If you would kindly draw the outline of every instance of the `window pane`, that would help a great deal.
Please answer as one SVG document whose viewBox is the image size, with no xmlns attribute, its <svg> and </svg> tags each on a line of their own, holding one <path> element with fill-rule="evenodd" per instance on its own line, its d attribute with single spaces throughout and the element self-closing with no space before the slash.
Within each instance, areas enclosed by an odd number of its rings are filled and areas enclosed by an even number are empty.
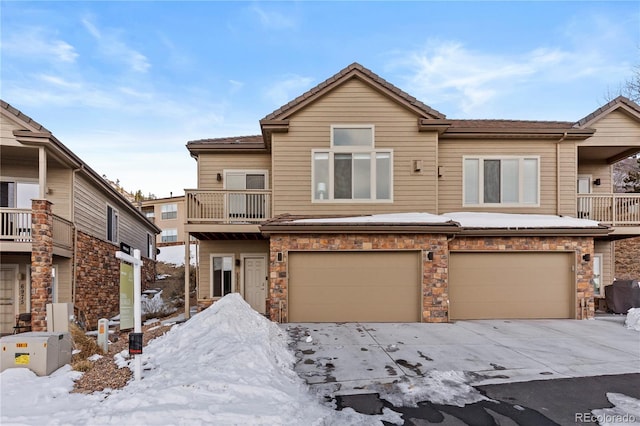
<svg viewBox="0 0 640 426">
<path fill-rule="evenodd" d="M 502 165 L 502 203 L 519 203 L 519 159 L 506 159 L 501 161 Z"/>
<path fill-rule="evenodd" d="M 16 208 L 31 208 L 32 206 L 31 200 L 39 198 L 39 184 L 35 183 L 28 183 L 18 182 L 16 186 L 17 188 L 16 199 Z"/>
<path fill-rule="evenodd" d="M 329 193 L 328 194 L 329 184 L 329 153 L 314 153 L 314 189 L 313 187 L 314 194 L 314 199 L 319 200 L 328 199 Z"/>
<path fill-rule="evenodd" d="M 246 189 L 257 189 L 259 190 L 266 189 L 265 182 L 265 174 L 246 174 Z"/>
<path fill-rule="evenodd" d="M 523 162 L 523 202 L 527 203 L 538 204 L 538 159 L 525 159 Z"/>
<path fill-rule="evenodd" d="M 484 160 L 484 203 L 500 203 L 500 160 Z"/>
<path fill-rule="evenodd" d="M 334 159 L 334 199 L 352 199 L 352 154 L 335 154 Z"/>
<path fill-rule="evenodd" d="M 479 204 L 479 159 L 465 159 L 464 162 L 464 204 Z"/>
<path fill-rule="evenodd" d="M 376 198 L 387 200 L 391 198 L 390 194 L 391 192 L 391 155 L 388 153 L 376 153 Z"/>
<path fill-rule="evenodd" d="M 334 128 L 333 141 L 333 146 L 373 146 L 372 128 Z"/>
<path fill-rule="evenodd" d="M 353 154 L 353 165 L 354 199 L 371 199 L 371 154 Z"/>
<path fill-rule="evenodd" d="M 220 297 L 232 292 L 231 284 L 232 274 L 232 257 L 213 257 L 213 297 Z"/>
</svg>

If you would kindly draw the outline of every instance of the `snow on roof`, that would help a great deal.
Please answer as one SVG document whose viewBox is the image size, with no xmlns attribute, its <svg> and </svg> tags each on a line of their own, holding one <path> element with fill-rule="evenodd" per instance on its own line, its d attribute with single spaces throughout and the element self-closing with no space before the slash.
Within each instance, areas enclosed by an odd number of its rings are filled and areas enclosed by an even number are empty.
<svg viewBox="0 0 640 426">
<path fill-rule="evenodd" d="M 492 213 L 476 212 L 454 212 L 441 215 L 458 223 L 463 227 L 468 228 L 571 228 L 595 228 L 600 225 L 597 221 L 550 215 L 522 214 Z"/>
<path fill-rule="evenodd" d="M 455 222 L 466 228 L 502 228 L 506 229 L 519 228 L 597 228 L 599 223 L 591 220 L 549 215 L 466 212 L 456 212 L 437 215 L 426 213 L 413 212 L 409 213 L 379 214 L 373 215 L 345 217 L 297 219 L 291 222 L 299 224 L 415 224 L 434 225 Z"/>
<path fill-rule="evenodd" d="M 379 214 L 362 216 L 326 218 L 315 218 L 294 220 L 293 223 L 305 223 L 309 224 L 332 223 L 392 223 L 396 224 L 409 223 L 414 224 L 418 223 L 423 224 L 441 224 L 449 222 L 451 220 L 441 216 L 425 213 L 414 212 L 414 213 Z"/>
</svg>

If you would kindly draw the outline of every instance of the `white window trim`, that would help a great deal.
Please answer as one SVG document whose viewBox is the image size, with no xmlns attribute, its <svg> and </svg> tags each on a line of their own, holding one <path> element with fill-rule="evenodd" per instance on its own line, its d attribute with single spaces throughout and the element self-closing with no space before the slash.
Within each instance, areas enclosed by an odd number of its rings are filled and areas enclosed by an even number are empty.
<svg viewBox="0 0 640 426">
<path fill-rule="evenodd" d="M 359 151 L 361 150 L 367 152 L 371 150 L 375 149 L 375 125 L 371 124 L 336 124 L 330 126 L 330 145 L 331 149 L 336 151 L 343 150 L 346 152 L 352 152 L 355 150 Z M 365 129 L 371 129 L 372 138 L 370 146 L 334 146 L 334 129 L 352 129 L 350 128 Z"/>
<path fill-rule="evenodd" d="M 245 176 L 248 174 L 263 174 L 265 177 L 265 188 L 262 190 L 267 190 L 269 187 L 269 171 L 266 169 L 223 169 L 223 189 L 227 190 L 227 174 L 244 174 Z"/>
<path fill-rule="evenodd" d="M 462 203 L 463 207 L 484 207 L 501 208 L 524 207 L 533 208 L 540 207 L 541 179 L 541 163 L 539 155 L 498 156 L 478 156 L 470 155 L 462 157 Z M 507 203 L 503 202 L 497 203 L 485 203 L 481 200 L 484 200 L 484 167 L 479 167 L 478 196 L 479 203 L 466 203 L 465 170 L 465 161 L 468 159 L 476 159 L 481 161 L 488 160 L 504 160 L 517 159 L 521 161 L 527 159 L 535 159 L 537 162 L 537 186 L 536 203 Z M 524 180 L 523 179 L 524 167 L 519 167 L 519 196 L 522 197 Z"/>
<path fill-rule="evenodd" d="M 604 297 L 604 284 L 603 280 L 604 270 L 604 265 L 603 263 L 604 257 L 602 253 L 595 253 L 594 255 L 594 259 L 599 258 L 600 272 L 599 280 L 600 278 L 600 285 L 598 293 L 595 292 L 595 287 L 593 287 L 594 292 L 594 296 L 600 297 Z M 594 267 L 593 273 L 595 276 L 596 272 L 595 269 Z M 594 261 L 594 266 L 595 264 L 595 260 Z M 592 286 L 594 286 L 593 283 Z"/>
<path fill-rule="evenodd" d="M 178 242 L 178 230 L 175 228 L 166 228 L 168 229 L 163 229 L 160 234 L 162 244 L 163 243 Z M 174 241 L 164 241 L 163 238 L 166 237 L 173 237 L 174 233 L 169 233 L 169 231 L 175 231 L 175 234 L 176 240 Z"/>
<path fill-rule="evenodd" d="M 107 203 L 106 212 L 106 235 L 107 241 L 117 244 L 120 240 L 119 238 L 120 226 L 120 219 L 119 210 L 112 205 Z M 111 208 L 116 218 L 116 224 L 115 235 L 113 240 L 109 237 L 111 237 L 109 230 L 109 208 Z"/>
<path fill-rule="evenodd" d="M 210 283 L 209 288 L 210 292 L 209 294 L 211 299 L 218 300 L 222 297 L 213 297 L 214 291 L 213 292 L 214 281 L 213 279 L 214 275 L 214 257 L 231 257 L 231 263 L 232 267 L 231 272 L 231 293 L 237 292 L 236 285 L 235 254 L 229 253 L 210 253 L 210 260 L 209 271 L 210 275 L 209 279 Z"/>
</svg>

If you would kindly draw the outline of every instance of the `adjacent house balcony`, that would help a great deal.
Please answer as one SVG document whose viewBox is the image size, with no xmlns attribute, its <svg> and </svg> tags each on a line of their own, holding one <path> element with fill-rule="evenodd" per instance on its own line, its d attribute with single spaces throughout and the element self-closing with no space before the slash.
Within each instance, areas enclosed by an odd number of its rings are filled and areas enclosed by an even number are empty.
<svg viewBox="0 0 640 426">
<path fill-rule="evenodd" d="M 640 227 L 640 194 L 617 193 L 611 194 L 577 194 L 577 217 L 581 218 L 594 220 L 604 224 L 612 226 L 616 228 L 622 228 L 623 233 L 625 227 Z"/>
<path fill-rule="evenodd" d="M 32 209 L 0 208 L 0 239 L 2 242 L 2 251 L 30 252 L 32 240 Z M 53 214 L 53 225 L 52 234 L 53 238 L 54 254 L 58 254 L 69 257 L 72 255 L 73 245 L 73 224 L 69 221 Z"/>
<path fill-rule="evenodd" d="M 267 219 L 271 218 L 271 190 L 185 190 L 186 202 L 186 230 L 194 234 L 200 239 L 204 238 L 205 233 L 259 233 L 258 225 Z"/>
</svg>

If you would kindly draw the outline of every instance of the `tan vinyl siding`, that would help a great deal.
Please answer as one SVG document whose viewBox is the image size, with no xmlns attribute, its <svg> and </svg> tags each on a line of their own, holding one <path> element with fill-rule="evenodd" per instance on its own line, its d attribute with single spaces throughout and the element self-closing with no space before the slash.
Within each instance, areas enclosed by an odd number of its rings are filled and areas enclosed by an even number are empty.
<svg viewBox="0 0 640 426">
<path fill-rule="evenodd" d="M 579 143 L 579 146 L 604 146 L 608 145 L 615 146 L 640 146 L 640 124 L 637 120 L 632 118 L 627 113 L 617 110 L 610 113 L 594 123 L 589 124 L 588 127 L 593 128 L 597 130 L 594 136 L 584 141 Z"/>
<path fill-rule="evenodd" d="M 34 161 L 30 159 L 10 157 L 9 159 L 2 159 L 0 173 L 3 178 L 13 178 L 26 179 L 37 183 L 39 178 L 38 173 L 37 150 L 34 150 L 37 159 Z"/>
<path fill-rule="evenodd" d="M 272 143 L 274 215 L 286 213 L 295 214 L 363 214 L 387 212 L 419 211 L 436 212 L 436 171 L 437 137 L 435 132 L 427 133 L 418 133 L 416 116 L 357 79 L 352 79 L 289 118 L 289 133 L 274 134 Z M 375 149 L 393 149 L 393 202 L 336 202 L 312 203 L 311 173 L 313 149 L 330 149 L 331 125 L 339 124 L 375 125 Z M 423 164 L 422 173 L 412 173 L 412 160 L 421 160 Z"/>
<path fill-rule="evenodd" d="M 199 276 L 198 299 L 210 298 L 211 280 L 211 266 L 210 262 L 211 254 L 231 254 L 235 256 L 235 259 L 240 259 L 241 253 L 248 253 L 252 254 L 263 253 L 268 256 L 269 250 L 269 241 L 212 241 L 202 240 L 199 246 Z M 234 265 L 234 278 L 237 292 L 240 291 L 240 267 Z"/>
<path fill-rule="evenodd" d="M 58 256 L 54 256 L 52 264 L 57 266 L 58 279 L 57 298 L 57 303 L 72 303 L 72 263 L 71 259 L 66 259 Z"/>
<path fill-rule="evenodd" d="M 614 242 L 608 241 L 599 241 L 595 240 L 594 243 L 594 254 L 603 254 L 602 265 L 603 270 L 602 277 L 602 281 L 603 289 L 600 296 L 604 297 L 604 286 L 609 285 L 613 282 L 614 278 L 615 261 L 614 256 Z"/>
<path fill-rule="evenodd" d="M 591 187 L 592 193 L 605 193 L 609 194 L 613 192 L 612 167 L 605 163 L 587 163 L 581 162 L 578 167 L 578 175 L 591 175 L 592 181 L 596 179 L 600 179 L 601 183 L 600 185 L 595 185 L 592 183 Z"/>
<path fill-rule="evenodd" d="M 506 213 L 556 214 L 556 190 L 557 186 L 556 175 L 556 143 L 551 141 L 502 140 L 441 140 L 439 154 L 439 165 L 443 168 L 444 176 L 439 179 L 439 212 L 443 213 L 455 211 L 488 211 Z M 540 192 L 540 207 L 463 207 L 463 156 L 498 156 L 539 156 Z M 575 192 L 575 181 L 571 185 L 571 190 Z"/>
<path fill-rule="evenodd" d="M 110 205 L 117 210 L 119 215 L 118 240 L 129 244 L 132 248 L 140 250 L 143 256 L 147 256 L 147 233 L 152 232 L 150 228 L 144 225 L 141 220 L 128 211 L 121 201 L 113 199 L 97 188 L 85 177 L 78 174 L 75 181 L 75 221 L 78 230 L 104 241 L 107 241 L 107 205 Z"/>
<path fill-rule="evenodd" d="M 53 203 L 52 208 L 52 212 L 56 215 L 68 220 L 72 220 L 71 214 L 71 205 L 72 175 L 73 173 L 71 169 L 61 167 L 50 163 L 47 170 L 47 186 L 50 190 L 46 198 Z"/>
<path fill-rule="evenodd" d="M 271 175 L 271 158 L 269 154 L 257 154 L 230 153 L 226 154 L 222 153 L 214 154 L 200 154 L 198 160 L 198 189 L 206 189 L 223 190 L 225 181 L 217 182 L 217 173 L 223 173 L 223 170 L 235 169 L 242 170 L 252 169 L 257 170 L 269 170 L 269 175 Z M 269 181 L 268 188 L 272 187 Z"/>
<path fill-rule="evenodd" d="M 577 200 L 576 196 L 577 192 L 577 177 L 576 173 L 577 153 L 577 149 L 573 141 L 559 143 L 559 178 L 559 204 L 556 214 L 566 216 L 576 217 L 576 212 Z"/>
</svg>

